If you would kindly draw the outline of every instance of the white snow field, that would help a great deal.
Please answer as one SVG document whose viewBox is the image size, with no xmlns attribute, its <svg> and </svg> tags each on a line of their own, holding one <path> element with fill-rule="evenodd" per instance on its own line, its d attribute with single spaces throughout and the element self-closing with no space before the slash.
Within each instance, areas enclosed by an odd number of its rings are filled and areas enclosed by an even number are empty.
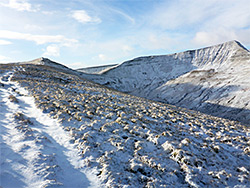
<svg viewBox="0 0 250 188">
<path fill-rule="evenodd" d="M 95 75 L 85 75 L 86 78 L 114 89 L 134 95 L 161 102 L 200 111 L 207 114 L 239 121 L 250 126 L 250 52 L 237 41 L 231 41 L 225 43 L 200 49 L 187 51 L 168 55 L 141 57 L 128 61 Z"/>
<path fill-rule="evenodd" d="M 64 131 L 58 122 L 50 117 L 35 106 L 34 97 L 28 96 L 28 92 L 16 83 L 10 81 L 10 80 L 14 72 L 7 72 L 7 73 L 0 75 L 2 87 L 0 87 L 0 139 L 1 143 L 0 148 L 1 155 L 0 172 L 0 187 L 7 188 L 16 188 L 27 187 L 31 188 L 48 187 L 102 187 L 93 170 L 84 168 L 84 161 L 79 155 L 75 144 L 70 142 L 71 139 L 68 133 Z"/>
<path fill-rule="evenodd" d="M 15 186 L 20 187 L 117 187 L 127 188 L 162 187 L 214 187 L 245 188 L 250 187 L 250 128 L 236 122 L 157 102 L 119 92 L 85 80 L 79 74 L 56 65 L 56 64 L 19 64 L 0 65 L 0 71 L 2 79 L 0 83 L 1 101 L 1 114 L 0 118 L 1 134 L 1 161 L 0 168 L 1 182 L 0 186 L 5 187 Z"/>
</svg>

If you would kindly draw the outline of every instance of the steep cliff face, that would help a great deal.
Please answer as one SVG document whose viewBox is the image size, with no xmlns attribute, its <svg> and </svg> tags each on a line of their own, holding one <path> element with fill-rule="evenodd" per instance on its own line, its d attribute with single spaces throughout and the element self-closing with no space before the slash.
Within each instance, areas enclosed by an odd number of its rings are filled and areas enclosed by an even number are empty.
<svg viewBox="0 0 250 188">
<path fill-rule="evenodd" d="M 250 118 L 250 53 L 245 49 L 240 46 L 229 53 L 226 62 L 225 60 L 220 63 L 218 61 L 213 64 L 208 64 L 198 68 L 175 79 L 169 81 L 154 90 L 148 97 L 148 98 L 196 110 L 221 117 L 241 121 L 242 123 L 249 124 Z"/>
<path fill-rule="evenodd" d="M 250 90 L 250 52 L 237 41 L 232 41 L 201 49 L 187 51 L 170 55 L 158 56 L 142 57 L 129 61 L 125 62 L 114 68 L 104 72 L 100 75 L 94 75 L 87 77 L 96 82 L 121 91 L 150 99 L 168 103 L 197 110 L 218 116 L 240 121 L 247 123 L 250 119 L 249 115 L 250 106 L 249 102 Z"/>
</svg>

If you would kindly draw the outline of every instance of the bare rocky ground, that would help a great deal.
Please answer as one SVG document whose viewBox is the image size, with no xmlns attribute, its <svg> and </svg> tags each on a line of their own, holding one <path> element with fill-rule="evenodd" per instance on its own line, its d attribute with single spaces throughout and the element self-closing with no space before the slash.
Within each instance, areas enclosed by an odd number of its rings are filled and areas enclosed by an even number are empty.
<svg viewBox="0 0 250 188">
<path fill-rule="evenodd" d="M 108 187 L 250 187 L 250 129 L 236 122 L 165 104 L 152 101 L 115 91 L 82 79 L 77 76 L 55 68 L 39 65 L 18 65 L 11 81 L 16 81 L 30 93 L 35 99 L 37 106 L 53 118 L 58 120 L 72 138 L 72 142 L 78 145 L 79 153 L 89 168 L 97 168 L 100 180 Z M 10 65 L 1 65 L 1 72 L 14 69 Z"/>
</svg>

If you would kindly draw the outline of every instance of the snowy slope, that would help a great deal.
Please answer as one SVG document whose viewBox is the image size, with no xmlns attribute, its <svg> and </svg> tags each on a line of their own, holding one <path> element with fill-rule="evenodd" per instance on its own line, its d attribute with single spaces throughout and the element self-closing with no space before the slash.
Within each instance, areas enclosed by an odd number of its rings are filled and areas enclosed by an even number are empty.
<svg viewBox="0 0 250 188">
<path fill-rule="evenodd" d="M 118 90 L 123 92 L 150 99 L 168 103 L 192 109 L 200 110 L 203 112 L 240 121 L 246 124 L 250 119 L 249 115 L 250 105 L 249 103 L 250 99 L 249 91 L 250 85 L 250 52 L 246 49 L 237 41 L 232 41 L 198 50 L 192 50 L 174 54 L 162 56 L 141 57 L 130 61 L 125 62 L 120 65 L 102 73 L 101 75 L 89 75 L 85 77 L 96 82 Z M 207 107 L 210 109 L 206 111 Z"/>
<path fill-rule="evenodd" d="M 164 104 L 129 95 L 106 88 L 83 79 L 79 76 L 63 72 L 59 69 L 42 65 L 23 64 L 16 67 L 11 65 L 0 65 L 2 81 L 0 93 L 1 97 L 0 129 L 1 133 L 1 164 L 0 168 L 1 182 L 0 186 L 7 187 L 14 185 L 18 187 L 30 187 L 47 185 L 53 187 L 64 184 L 60 187 L 84 187 L 91 186 L 99 187 L 99 181 L 106 187 L 140 188 L 145 187 L 250 187 L 250 181 L 249 177 L 250 171 L 250 129 L 235 122 Z M 15 115 L 17 108 L 20 113 Z M 96 176 L 91 173 L 97 171 Z"/>
<path fill-rule="evenodd" d="M 235 51 L 228 61 L 217 67 L 212 65 L 208 65 L 195 70 L 169 81 L 155 89 L 154 93 L 152 93 L 147 97 L 152 99 L 196 110 L 213 115 L 239 121 L 248 125 L 250 121 L 250 53 L 243 49 L 240 49 Z"/>
<path fill-rule="evenodd" d="M 5 188 L 9 187 L 14 188 L 28 187 L 32 188 L 37 187 L 84 187 L 101 187 L 101 185 L 96 177 L 91 171 L 84 168 L 84 162 L 78 154 L 79 152 L 76 147 L 76 145 L 71 143 L 71 138 L 67 132 L 63 130 L 57 120 L 51 118 L 36 107 L 33 97 L 29 96 L 27 91 L 19 86 L 17 83 L 10 81 L 14 73 L 12 70 L 4 74 L 0 75 L 1 80 L 0 95 L 0 139 L 1 143 L 0 148 L 1 153 L 0 174 L 0 186 Z"/>
</svg>

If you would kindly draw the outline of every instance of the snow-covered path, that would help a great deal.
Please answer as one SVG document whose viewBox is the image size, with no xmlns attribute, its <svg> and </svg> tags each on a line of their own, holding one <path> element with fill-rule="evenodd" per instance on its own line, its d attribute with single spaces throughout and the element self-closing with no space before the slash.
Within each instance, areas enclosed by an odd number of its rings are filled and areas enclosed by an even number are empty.
<svg viewBox="0 0 250 188">
<path fill-rule="evenodd" d="M 9 72 L 4 75 L 1 75 L 0 88 L 0 152 L 1 156 L 0 171 L 0 186 L 4 187 L 45 187 L 49 186 L 56 187 L 102 187 L 94 174 L 90 171 L 83 168 L 84 164 L 78 153 L 76 146 L 70 142 L 71 138 L 60 126 L 60 125 L 56 120 L 49 117 L 36 107 L 33 98 L 27 95 L 28 93 L 16 83 L 10 81 L 13 72 Z"/>
</svg>

